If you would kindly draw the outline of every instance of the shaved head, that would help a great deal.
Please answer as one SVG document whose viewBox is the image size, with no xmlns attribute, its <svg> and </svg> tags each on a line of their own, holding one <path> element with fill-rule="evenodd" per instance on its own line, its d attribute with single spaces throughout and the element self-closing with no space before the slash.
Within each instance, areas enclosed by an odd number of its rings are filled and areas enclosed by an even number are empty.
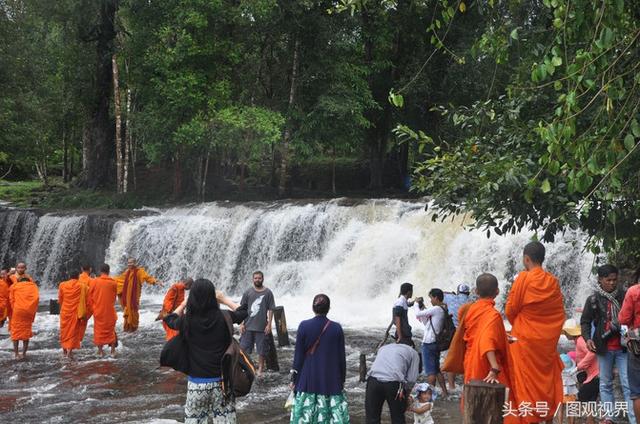
<svg viewBox="0 0 640 424">
<path fill-rule="evenodd" d="M 493 275 L 489 273 L 484 273 L 477 277 L 476 282 L 476 289 L 477 295 L 481 298 L 492 298 L 496 297 L 499 291 L 497 278 Z"/>
<path fill-rule="evenodd" d="M 189 278 L 191 277 L 184 279 L 183 281 L 186 290 L 190 290 L 194 282 L 193 278 Z"/>
<path fill-rule="evenodd" d="M 532 241 L 525 246 L 523 253 L 523 255 L 529 257 L 532 263 L 537 265 L 541 265 L 545 258 L 545 248 L 543 244 L 537 241 Z"/>
</svg>

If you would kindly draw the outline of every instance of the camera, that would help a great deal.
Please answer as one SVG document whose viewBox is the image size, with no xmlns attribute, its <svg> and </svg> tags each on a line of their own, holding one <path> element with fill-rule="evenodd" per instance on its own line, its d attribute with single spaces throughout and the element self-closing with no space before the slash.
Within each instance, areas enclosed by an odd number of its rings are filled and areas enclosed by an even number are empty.
<svg viewBox="0 0 640 424">
<path fill-rule="evenodd" d="M 613 335 L 618 334 L 620 333 L 620 329 L 613 322 L 609 322 L 609 329 L 602 334 L 601 337 L 604 341 L 605 340 L 609 338 Z"/>
</svg>

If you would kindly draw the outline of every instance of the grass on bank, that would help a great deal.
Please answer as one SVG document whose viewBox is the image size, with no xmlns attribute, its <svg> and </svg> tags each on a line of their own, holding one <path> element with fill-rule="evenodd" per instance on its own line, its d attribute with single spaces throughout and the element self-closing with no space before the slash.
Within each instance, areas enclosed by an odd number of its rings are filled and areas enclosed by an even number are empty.
<svg viewBox="0 0 640 424">
<path fill-rule="evenodd" d="M 137 193 L 137 194 L 130 193 L 121 195 L 107 191 L 85 190 L 72 187 L 58 179 L 52 179 L 47 187 L 40 180 L 22 181 L 12 181 L 0 180 L 0 200 L 13 206 L 30 208 L 51 209 L 132 209 L 156 203 L 157 199 L 150 199 Z"/>
</svg>

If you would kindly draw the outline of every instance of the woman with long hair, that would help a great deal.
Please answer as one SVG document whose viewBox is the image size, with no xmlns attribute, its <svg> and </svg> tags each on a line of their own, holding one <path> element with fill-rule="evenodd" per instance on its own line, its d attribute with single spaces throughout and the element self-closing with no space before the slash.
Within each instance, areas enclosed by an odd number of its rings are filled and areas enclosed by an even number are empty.
<svg viewBox="0 0 640 424">
<path fill-rule="evenodd" d="M 247 316 L 246 308 L 241 310 L 238 305 L 220 293 L 216 297 L 216 291 L 212 282 L 206 279 L 197 279 L 193 284 L 189 296 L 176 309 L 173 313 L 164 318 L 164 322 L 171 328 L 180 332 L 187 347 L 189 364 L 187 396 L 185 407 L 185 424 L 195 424 L 206 423 L 210 416 L 215 424 L 236 424 L 235 400 L 225 400 L 222 384 L 222 358 L 231 341 L 229 331 L 223 313 L 229 313 L 234 323 L 241 323 Z M 219 302 L 229 307 L 231 311 L 220 311 Z"/>
<path fill-rule="evenodd" d="M 344 392 L 344 384 L 346 377 L 346 364 L 345 345 L 343 329 L 339 323 L 331 321 L 327 317 L 330 307 L 330 298 L 324 294 L 319 294 L 314 297 L 312 307 L 315 317 L 301 322 L 298 328 L 296 339 L 294 359 L 292 370 L 292 383 L 290 387 L 295 391 L 295 399 L 291 414 L 290 423 L 294 424 L 323 422 L 329 424 L 341 424 L 350 422 L 347 402 Z"/>
</svg>

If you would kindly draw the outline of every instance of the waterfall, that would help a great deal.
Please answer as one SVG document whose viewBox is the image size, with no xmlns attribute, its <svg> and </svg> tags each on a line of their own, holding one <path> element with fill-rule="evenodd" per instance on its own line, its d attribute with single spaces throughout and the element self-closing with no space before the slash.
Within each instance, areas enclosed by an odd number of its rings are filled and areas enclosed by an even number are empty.
<svg viewBox="0 0 640 424">
<path fill-rule="evenodd" d="M 0 263 L 13 267 L 19 261 L 25 261 L 27 265 L 27 272 L 40 282 L 42 288 L 57 288 L 58 283 L 67 278 L 70 271 L 79 269 L 82 263 L 98 264 L 102 262 L 110 239 L 113 223 L 128 216 L 111 212 L 83 214 L 68 213 L 62 214 L 47 214 L 40 216 L 35 211 L 15 209 L 0 209 Z"/>
<path fill-rule="evenodd" d="M 416 295 L 425 296 L 432 286 L 452 291 L 462 281 L 472 286 L 479 273 L 490 272 L 498 276 L 503 294 L 498 300 L 499 308 L 511 281 L 522 268 L 522 248 L 532 237 L 531 231 L 487 238 L 485 232 L 467 229 L 461 217 L 435 223 L 419 201 L 335 199 L 330 201 L 292 202 L 207 203 L 161 210 L 72 212 L 40 215 L 30 210 L 0 210 L 0 260 L 12 266 L 18 260 L 26 260 L 29 272 L 46 288 L 52 289 L 84 261 L 96 268 L 105 260 L 116 274 L 123 270 L 128 256 L 133 256 L 153 275 L 168 284 L 184 276 L 209 278 L 219 288 L 237 298 L 250 286 L 252 272 L 259 269 L 265 273 L 265 284 L 273 290 L 278 304 L 285 305 L 291 324 L 310 316 L 310 302 L 314 294 L 324 292 L 332 298 L 332 318 L 352 326 L 383 326 L 388 324 L 390 307 L 403 281 L 413 282 Z M 584 250 L 586 237 L 578 231 L 568 231 L 547 245 L 546 267 L 560 278 L 567 309 L 581 305 L 585 297 L 595 257 Z M 145 289 L 144 299 L 159 301 L 166 287 Z"/>
<path fill-rule="evenodd" d="M 78 216 L 64 217 L 49 215 L 41 217 L 31 243 L 26 259 L 30 274 L 38 281 L 49 283 L 65 278 L 69 271 L 77 267 L 74 259 L 79 253 L 80 237 L 86 221 L 86 216 Z"/>
<path fill-rule="evenodd" d="M 424 212 L 423 203 L 394 200 L 368 200 L 350 204 L 343 200 L 310 203 L 252 203 L 238 204 L 221 202 L 174 208 L 115 224 L 106 258 L 114 272 L 122 271 L 128 256 L 136 257 L 141 265 L 161 280 L 170 283 L 183 276 L 208 278 L 225 291 L 237 297 L 250 286 L 252 271 L 259 269 L 265 273 L 265 284 L 273 290 L 278 303 L 285 305 L 294 322 L 310 316 L 310 302 L 314 294 L 324 292 L 331 297 L 333 318 L 352 326 L 378 326 L 388 324 L 390 307 L 402 282 L 408 281 L 414 284 L 416 294 L 425 296 L 432 286 L 452 291 L 460 281 L 473 285 L 476 276 L 484 271 L 494 273 L 500 281 L 503 292 L 521 268 L 522 248 L 533 237 L 530 232 L 486 238 L 485 232 L 466 230 L 461 218 L 433 223 L 430 215 Z M 594 258 L 584 251 L 585 236 L 578 232 L 572 231 L 559 236 L 555 242 L 547 244 L 547 268 L 559 276 L 568 309 L 582 303 Z"/>
</svg>

